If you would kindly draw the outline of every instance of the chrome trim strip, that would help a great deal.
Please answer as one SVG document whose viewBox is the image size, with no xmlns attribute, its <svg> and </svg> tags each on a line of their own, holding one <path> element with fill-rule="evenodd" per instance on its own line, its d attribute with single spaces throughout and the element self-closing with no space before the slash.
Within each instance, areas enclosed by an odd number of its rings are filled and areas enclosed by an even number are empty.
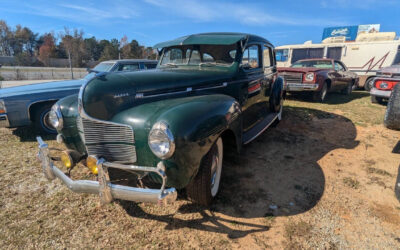
<svg viewBox="0 0 400 250">
<path fill-rule="evenodd" d="M 180 91 L 157 94 L 149 95 L 143 95 L 146 93 L 137 93 L 135 96 L 136 99 L 148 98 L 153 97 L 159 97 L 163 96 L 179 94 L 186 93 L 194 91 L 200 91 L 212 89 L 222 88 L 227 86 L 228 84 L 227 82 L 223 82 L 222 85 L 218 86 L 206 87 L 197 89 L 193 89 L 193 87 L 189 87 L 184 91 Z"/>
</svg>

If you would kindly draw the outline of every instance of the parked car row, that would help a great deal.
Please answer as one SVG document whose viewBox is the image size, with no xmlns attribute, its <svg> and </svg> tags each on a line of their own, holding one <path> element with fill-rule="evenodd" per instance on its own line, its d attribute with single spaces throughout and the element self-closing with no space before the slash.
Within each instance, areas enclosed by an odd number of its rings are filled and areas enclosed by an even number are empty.
<svg viewBox="0 0 400 250">
<path fill-rule="evenodd" d="M 185 189 L 188 200 L 203 205 L 209 205 L 218 193 L 223 165 L 224 152 L 231 147 L 240 152 L 243 145 L 252 141 L 268 128 L 281 120 L 285 92 L 311 92 L 315 101 L 324 102 L 328 92 L 338 91 L 349 96 L 358 84 L 358 76 L 352 72 L 339 60 L 318 58 L 297 61 L 289 67 L 277 68 L 274 47 L 268 40 L 258 36 L 240 33 L 204 33 L 182 37 L 155 45 L 159 52 L 160 61 L 126 60 L 101 62 L 85 78 L 80 80 L 32 85 L 0 90 L 0 126 L 14 127 L 36 122 L 43 132 L 57 133 L 57 141 L 67 147 L 58 158 L 53 157 L 56 149 L 50 148 L 38 135 L 39 157 L 45 176 L 50 180 L 58 178 L 70 189 L 75 192 L 98 194 L 102 203 L 110 203 L 114 198 L 139 202 L 170 203 L 177 199 L 177 190 Z M 61 170 L 60 166 L 71 171 L 76 167 L 82 162 L 98 180 L 73 180 Z M 135 173 L 138 186 L 126 186 L 113 177 L 117 173 Z"/>
</svg>

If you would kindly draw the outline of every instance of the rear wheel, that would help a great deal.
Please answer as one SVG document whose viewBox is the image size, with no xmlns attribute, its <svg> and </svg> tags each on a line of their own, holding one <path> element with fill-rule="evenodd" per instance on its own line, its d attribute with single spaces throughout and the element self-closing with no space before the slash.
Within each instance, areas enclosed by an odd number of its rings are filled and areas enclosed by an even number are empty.
<svg viewBox="0 0 400 250">
<path fill-rule="evenodd" d="M 44 104 L 36 109 L 34 113 L 33 121 L 36 128 L 41 134 L 57 134 L 57 132 L 55 128 L 51 125 L 49 119 L 49 115 L 52 105 L 53 104 Z"/>
<path fill-rule="evenodd" d="M 186 188 L 186 192 L 189 200 L 195 203 L 205 206 L 209 206 L 214 198 L 217 194 L 219 190 L 219 188 L 222 170 L 223 154 L 223 143 L 221 138 L 218 138 L 215 144 L 211 147 L 210 151 L 206 154 L 202 160 L 199 170 L 195 178 L 190 182 Z"/>
<path fill-rule="evenodd" d="M 322 89 L 318 92 L 315 92 L 313 96 L 314 101 L 320 102 L 324 102 L 325 99 L 328 91 L 328 86 L 326 82 L 323 85 Z"/>
<path fill-rule="evenodd" d="M 341 93 L 346 95 L 350 95 L 351 94 L 353 89 L 353 84 L 354 86 L 353 82 L 349 82 L 351 83 L 348 83 L 347 87 L 341 90 Z"/>
<path fill-rule="evenodd" d="M 387 108 L 384 119 L 384 125 L 388 128 L 393 129 L 400 130 L 400 84 L 397 84 L 392 91 L 390 98 L 387 105 Z"/>
</svg>

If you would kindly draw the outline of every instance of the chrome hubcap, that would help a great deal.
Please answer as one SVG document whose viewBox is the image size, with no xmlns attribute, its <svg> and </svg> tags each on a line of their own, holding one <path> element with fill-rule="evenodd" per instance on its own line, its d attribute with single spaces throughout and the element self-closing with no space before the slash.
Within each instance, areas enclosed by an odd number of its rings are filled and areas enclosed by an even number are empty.
<svg viewBox="0 0 400 250">
<path fill-rule="evenodd" d="M 220 183 L 221 174 L 222 170 L 223 150 L 223 145 L 222 140 L 223 139 L 219 138 L 216 143 L 217 149 L 213 156 L 212 155 L 211 170 L 211 178 L 210 183 L 211 193 L 212 197 L 215 197 L 218 192 Z"/>
<path fill-rule="evenodd" d="M 213 157 L 211 171 L 211 189 L 213 189 L 213 187 L 214 187 L 217 174 L 218 157 L 215 154 Z"/>
</svg>

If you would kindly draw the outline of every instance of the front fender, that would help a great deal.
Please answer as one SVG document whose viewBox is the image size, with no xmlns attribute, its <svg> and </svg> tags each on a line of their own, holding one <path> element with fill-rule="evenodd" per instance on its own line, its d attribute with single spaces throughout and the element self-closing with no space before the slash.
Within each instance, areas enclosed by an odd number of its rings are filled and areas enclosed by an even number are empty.
<svg viewBox="0 0 400 250">
<path fill-rule="evenodd" d="M 154 166 L 160 161 L 151 151 L 148 145 L 148 135 L 154 123 L 161 121 L 167 123 L 174 136 L 176 146 L 175 151 L 172 157 L 164 162 L 167 167 L 168 185 L 178 188 L 184 188 L 197 173 L 199 167 L 202 159 L 209 150 L 221 133 L 227 130 L 231 130 L 235 135 L 237 144 L 241 143 L 241 132 L 242 120 L 240 107 L 234 98 L 224 95 L 207 95 L 205 96 L 199 96 L 170 99 L 144 104 L 121 112 L 112 118 L 111 120 L 118 123 L 128 124 L 134 129 L 134 133 L 137 156 L 137 165 Z"/>
</svg>

